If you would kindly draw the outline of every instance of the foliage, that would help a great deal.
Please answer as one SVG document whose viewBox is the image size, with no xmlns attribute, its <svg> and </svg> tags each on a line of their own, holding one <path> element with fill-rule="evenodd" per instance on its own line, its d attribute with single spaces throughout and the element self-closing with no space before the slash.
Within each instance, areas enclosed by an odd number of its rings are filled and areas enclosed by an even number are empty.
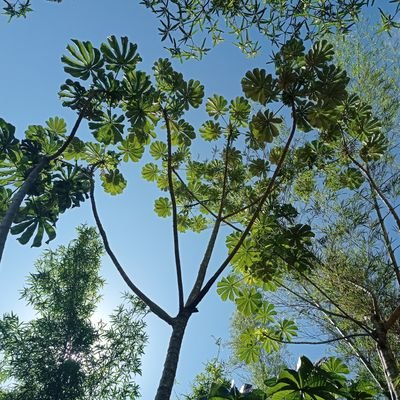
<svg viewBox="0 0 400 400">
<path fill-rule="evenodd" d="M 163 41 L 167 40 L 170 45 L 169 50 L 172 56 L 182 59 L 196 58 L 201 59 L 214 46 L 224 41 L 227 32 L 234 36 L 234 44 L 248 56 L 256 56 L 262 47 L 261 43 L 267 38 L 270 43 L 281 45 L 289 38 L 302 34 L 308 39 L 314 39 L 334 30 L 343 33 L 348 33 L 353 25 L 358 19 L 363 9 L 374 6 L 374 1 L 364 0 L 338 1 L 332 0 L 320 2 L 306 1 L 267 0 L 262 2 L 258 0 L 245 1 L 233 0 L 229 1 L 213 0 L 202 1 L 198 0 L 175 1 L 172 3 L 166 0 L 142 0 L 142 3 L 156 15 L 160 22 L 159 32 Z M 390 29 L 399 27 L 396 17 L 400 9 L 399 1 L 379 2 L 382 31 L 390 31 Z M 388 3 L 395 3 L 394 11 Z"/>
<path fill-rule="evenodd" d="M 104 282 L 99 276 L 100 258 L 103 250 L 96 232 L 93 228 L 81 227 L 78 231 L 78 238 L 66 247 L 62 246 L 54 251 L 47 250 L 36 265 L 36 272 L 30 275 L 28 285 L 24 290 L 22 296 L 28 304 L 32 306 L 38 315 L 35 319 L 29 322 L 23 322 L 13 313 L 5 314 L 0 322 L 0 347 L 4 362 L 4 368 L 10 383 L 11 389 L 5 391 L 5 399 L 30 399 L 35 400 L 58 399 L 62 400 L 83 399 L 125 399 L 128 393 L 131 398 L 138 398 L 138 387 L 133 379 L 134 375 L 140 373 L 140 359 L 146 339 L 143 318 L 146 314 L 146 309 L 140 301 L 132 296 L 126 296 L 125 301 L 111 316 L 109 326 L 102 322 L 95 324 L 91 319 L 100 298 L 99 291 Z"/>
<path fill-rule="evenodd" d="M 308 400 L 312 399 L 331 400 L 336 398 L 355 399 L 373 399 L 374 392 L 367 388 L 358 388 L 358 382 L 353 382 L 346 376 L 349 372 L 345 364 L 339 359 L 333 357 L 314 364 L 306 357 L 302 356 L 298 362 L 296 370 L 288 369 L 283 370 L 277 377 L 269 379 L 266 383 L 268 388 L 265 392 L 251 387 L 243 387 L 240 391 L 234 386 L 228 388 L 227 385 L 216 383 L 211 387 L 210 393 L 207 396 L 195 398 L 198 400 L 220 400 L 224 399 L 235 400 L 259 400 L 270 399 L 275 400 L 284 399 L 299 400 L 303 399 Z"/>
</svg>

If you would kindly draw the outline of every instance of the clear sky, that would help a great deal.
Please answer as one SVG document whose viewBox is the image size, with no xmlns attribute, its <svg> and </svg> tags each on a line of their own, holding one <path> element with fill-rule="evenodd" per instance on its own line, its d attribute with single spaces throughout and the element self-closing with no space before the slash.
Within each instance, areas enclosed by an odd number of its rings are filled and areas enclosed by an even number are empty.
<svg viewBox="0 0 400 400">
<path fill-rule="evenodd" d="M 75 116 L 71 111 L 62 107 L 57 95 L 60 86 L 66 78 L 60 59 L 70 39 L 89 40 L 98 45 L 110 35 L 125 36 L 138 44 L 143 61 L 139 68 L 149 72 L 154 61 L 160 57 L 168 57 L 157 33 L 157 22 L 149 12 L 135 0 L 65 0 L 60 4 L 38 0 L 33 3 L 35 11 L 25 20 L 16 20 L 9 24 L 4 16 L 0 20 L 0 117 L 15 125 L 20 136 L 29 124 L 43 124 L 49 117 L 60 116 L 67 120 L 71 127 Z M 170 220 L 160 220 L 153 212 L 153 201 L 158 194 L 154 186 L 140 179 L 140 165 L 130 165 L 131 171 L 127 171 L 128 186 L 123 195 L 116 197 L 103 195 L 98 187 L 98 206 L 113 249 L 135 283 L 172 314 L 176 313 L 177 296 L 172 255 Z M 177 377 L 176 393 L 187 392 L 189 383 L 202 368 L 202 363 L 216 354 L 215 337 L 228 338 L 229 322 L 232 306 L 219 300 L 214 288 L 199 308 L 199 313 L 194 315 L 187 330 Z M 255 66 L 265 66 L 266 55 L 249 61 L 231 44 L 223 44 L 211 52 L 202 62 L 190 61 L 175 66 L 187 77 L 198 79 L 205 85 L 207 95 L 218 93 L 230 98 L 240 94 L 240 80 L 246 71 Z M 31 249 L 27 246 L 22 246 L 10 235 L 0 269 L 0 313 L 13 310 L 25 318 L 31 318 L 31 314 L 18 299 L 26 277 L 33 269 L 34 261 L 44 249 Z M 148 322 L 149 343 L 143 361 L 143 377 L 139 378 L 143 400 L 153 397 L 160 376 L 170 330 L 165 323 L 150 315 Z M 87 202 L 79 209 L 71 210 L 61 217 L 57 226 L 57 239 L 51 243 L 50 248 L 66 243 L 75 237 L 75 227 L 81 223 L 95 224 Z M 108 258 L 104 257 L 102 273 L 107 282 L 99 315 L 106 315 L 118 304 L 121 292 L 127 289 Z M 208 234 L 202 235 L 189 234 L 183 237 L 182 248 L 186 290 L 192 281 Z M 222 242 L 214 263 L 226 253 Z M 89 132 L 84 126 L 79 135 L 84 138 Z"/>
</svg>

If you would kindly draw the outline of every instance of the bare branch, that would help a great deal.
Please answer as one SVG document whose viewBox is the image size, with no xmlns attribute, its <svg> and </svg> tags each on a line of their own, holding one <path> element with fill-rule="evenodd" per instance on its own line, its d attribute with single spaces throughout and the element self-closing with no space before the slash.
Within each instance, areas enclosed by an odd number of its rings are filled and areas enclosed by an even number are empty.
<svg viewBox="0 0 400 400">
<path fill-rule="evenodd" d="M 263 333 L 263 337 L 264 336 L 273 341 L 274 341 L 285 344 L 311 345 L 317 345 L 328 344 L 355 337 L 369 337 L 369 335 L 365 333 L 359 333 L 351 334 L 344 336 L 337 337 L 330 339 L 318 341 L 290 341 L 282 340 L 278 338 L 271 336 L 265 333 Z"/>
<path fill-rule="evenodd" d="M 219 230 L 221 223 L 221 217 L 223 210 L 227 191 L 228 173 L 228 161 L 229 154 L 230 144 L 232 133 L 231 131 L 228 136 L 225 151 L 225 161 L 223 183 L 220 205 L 218 213 L 206 250 L 198 271 L 198 274 L 187 302 L 186 306 L 190 308 L 192 307 L 195 308 L 196 306 L 192 304 L 194 300 L 199 294 L 203 285 L 207 270 L 211 257 L 218 235 Z"/>
<path fill-rule="evenodd" d="M 135 295 L 139 297 L 149 308 L 152 312 L 167 323 L 172 326 L 173 324 L 173 318 L 165 311 L 142 292 L 131 280 L 128 276 L 116 257 L 111 248 L 105 231 L 100 219 L 97 209 L 95 200 L 94 195 L 94 178 L 92 173 L 91 178 L 90 197 L 92 210 L 95 220 L 96 224 L 98 228 L 106 251 L 113 263 L 119 273 L 125 282 Z"/>
<path fill-rule="evenodd" d="M 166 125 L 167 135 L 167 141 L 168 157 L 167 164 L 168 184 L 169 190 L 172 206 L 172 216 L 173 238 L 174 248 L 175 262 L 177 281 L 178 290 L 179 306 L 179 311 L 183 310 L 184 304 L 184 296 L 182 274 L 182 270 L 180 257 L 179 242 L 178 224 L 177 217 L 177 207 L 175 193 L 173 183 L 172 175 L 173 171 L 172 164 L 172 151 L 171 132 L 169 122 L 169 118 L 166 109 L 163 108 L 162 111 L 164 120 Z"/>
</svg>

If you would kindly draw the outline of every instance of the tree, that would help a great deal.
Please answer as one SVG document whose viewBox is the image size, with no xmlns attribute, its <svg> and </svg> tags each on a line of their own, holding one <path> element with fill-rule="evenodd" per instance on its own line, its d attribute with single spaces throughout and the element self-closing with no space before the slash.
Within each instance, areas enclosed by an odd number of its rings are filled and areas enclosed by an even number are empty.
<svg viewBox="0 0 400 400">
<path fill-rule="evenodd" d="M 78 231 L 78 238 L 66 247 L 62 246 L 55 251 L 47 250 L 36 265 L 36 272 L 31 274 L 28 285 L 21 296 L 38 312 L 38 317 L 29 322 L 23 322 L 13 313 L 4 315 L 0 322 L 0 349 L 4 359 L 4 368 L 7 377 L 10 381 L 11 389 L 4 392 L 2 399 L 13 400 L 23 399 L 44 400 L 126 399 L 128 395 L 133 399 L 138 397 L 138 387 L 134 380 L 134 375 L 140 373 L 140 359 L 147 339 L 144 330 L 145 324 L 143 319 L 147 313 L 145 306 L 137 298 L 127 295 L 125 303 L 118 308 L 111 317 L 109 326 L 101 322 L 96 324 L 90 320 L 100 299 L 99 291 L 104 282 L 99 276 L 100 258 L 104 250 L 94 228 L 80 227 Z"/>
<path fill-rule="evenodd" d="M 306 163 L 308 158 L 300 154 L 309 144 L 307 138 L 296 131 L 314 131 L 322 144 L 333 150 L 325 152 L 328 160 L 342 150 L 338 129 L 361 145 L 364 153 L 368 155 L 371 148 L 360 141 L 360 134 L 371 143 L 379 139 L 379 123 L 360 99 L 345 92 L 348 79 L 344 71 L 331 64 L 333 49 L 325 40 L 316 43 L 306 52 L 301 40 L 291 39 L 274 55 L 275 75 L 258 68 L 248 72 L 241 82 L 245 96 L 254 102 L 256 109 L 252 114 L 249 101 L 241 96 L 229 102 L 217 94 L 207 100 L 206 111 L 210 118 L 199 129 L 203 140 L 213 142 L 220 148 L 204 161 L 192 160 L 190 149 L 196 131 L 183 117 L 186 110 L 199 107 L 203 97 L 203 88 L 199 81 L 183 79 L 167 60 L 159 59 L 154 66 L 154 82 L 145 73 L 136 70 L 138 57 L 135 53 L 136 48 L 123 37 L 121 45 L 113 36 L 97 50 L 88 42 L 74 41 L 74 46 L 68 46 L 69 56 L 64 56 L 65 70 L 81 82 L 68 80 L 61 93 L 67 106 L 80 110 L 79 98 L 88 94 L 82 82 L 104 87 L 106 103 L 98 107 L 90 125 L 95 136 L 102 144 L 86 143 L 77 157 L 85 163 L 80 170 L 91 177 L 90 197 L 94 216 L 108 254 L 130 289 L 162 320 L 171 326 L 172 333 L 156 399 L 168 399 L 172 389 L 184 333 L 189 320 L 213 285 L 232 264 L 234 272 L 245 274 L 245 280 L 237 281 L 234 275 L 223 278 L 219 285 L 219 291 L 223 299 L 233 299 L 243 314 L 259 313 L 261 319 L 267 305 L 262 301 L 259 289 L 270 276 L 276 276 L 270 253 L 277 251 L 288 260 L 289 268 L 305 272 L 313 256 L 310 250 L 313 235 L 308 226 L 297 222 L 295 208 L 284 202 L 277 188 L 283 189 L 293 178 L 292 147 L 296 135 L 299 161 Z M 172 227 L 178 295 L 178 313 L 173 317 L 141 291 L 129 277 L 112 250 L 98 212 L 95 200 L 94 175 L 98 170 L 104 189 L 113 194 L 121 193 L 127 183 L 119 170 L 119 162 L 138 161 L 148 143 L 154 162 L 144 165 L 142 172 L 144 179 L 155 182 L 169 197 L 162 196 L 155 201 L 155 212 L 161 217 L 172 216 Z M 211 235 L 191 291 L 185 296 L 182 281 L 183 270 L 180 259 L 179 232 L 190 230 L 199 232 L 211 226 Z M 222 225 L 234 232 L 227 236 L 228 257 L 207 277 L 211 258 Z M 285 320 L 274 325 L 273 336 L 289 341 L 295 333 L 293 321 Z M 276 114 L 285 106 L 292 121 L 288 134 L 281 136 L 283 146 L 270 144 L 281 132 L 282 118 Z M 123 110 L 129 125 L 129 134 L 124 138 L 123 115 L 113 114 L 114 109 Z M 354 175 L 353 170 L 343 166 L 342 173 L 350 178 L 345 183 L 352 187 Z M 268 331 L 260 331 L 259 339 L 268 338 Z M 273 111 L 272 104 L 277 102 L 281 107 Z M 385 150 L 373 148 L 375 156 Z M 271 241 L 271 229 L 275 237 Z"/>
<path fill-rule="evenodd" d="M 284 275 L 275 274 L 271 281 L 280 289 L 280 296 L 274 299 L 287 306 L 285 313 L 293 318 L 307 318 L 320 333 L 315 343 L 326 341 L 351 362 L 353 371 L 375 383 L 381 392 L 390 398 L 398 398 L 399 356 L 399 271 L 396 248 L 398 233 L 398 164 L 396 155 L 398 142 L 396 135 L 399 114 L 398 99 L 398 62 L 392 60 L 398 55 L 392 44 L 364 29 L 357 35 L 352 35 L 345 39 L 339 38 L 336 43 L 338 62 L 345 66 L 352 76 L 351 86 L 371 103 L 383 126 L 381 140 L 388 148 L 383 158 L 367 157 L 354 140 L 343 137 L 343 153 L 331 163 L 326 163 L 320 143 L 316 142 L 300 151 L 310 157 L 305 165 L 295 160 L 295 166 L 298 174 L 294 181 L 292 199 L 300 208 L 304 221 L 308 223 L 317 237 L 314 246 L 315 259 L 309 272 L 294 271 Z M 340 170 L 343 165 L 351 166 L 354 182 L 350 183 Z M 278 343 L 282 340 L 269 330 L 269 337 Z M 282 265 L 275 261 L 275 269 L 282 270 Z M 256 351 L 256 346 L 250 345 L 249 354 Z M 276 257 L 285 260 L 281 253 L 275 253 Z"/>
</svg>

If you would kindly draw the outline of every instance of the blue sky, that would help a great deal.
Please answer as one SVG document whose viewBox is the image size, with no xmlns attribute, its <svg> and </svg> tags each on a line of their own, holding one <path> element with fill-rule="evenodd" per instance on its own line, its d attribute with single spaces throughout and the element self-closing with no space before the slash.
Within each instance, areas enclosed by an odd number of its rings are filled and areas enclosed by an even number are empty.
<svg viewBox="0 0 400 400">
<path fill-rule="evenodd" d="M 29 124 L 43 124 L 49 117 L 61 116 L 72 126 L 75 115 L 69 110 L 62 107 L 57 95 L 60 86 L 66 78 L 60 58 L 71 38 L 90 41 L 97 46 L 110 35 L 125 36 L 137 43 L 143 60 L 140 69 L 150 71 L 153 62 L 160 57 L 168 57 L 157 33 L 157 22 L 150 12 L 133 0 L 66 0 L 60 4 L 37 0 L 33 5 L 35 10 L 26 20 L 16 20 L 9 24 L 4 16 L 0 21 L 0 51 L 2 55 L 0 65 L 0 116 L 17 127 L 20 136 Z M 177 297 L 173 265 L 170 221 L 157 218 L 153 212 L 153 201 L 158 194 L 152 185 L 140 179 L 140 165 L 131 165 L 126 172 L 128 186 L 123 195 L 116 197 L 107 196 L 97 191 L 98 206 L 113 249 L 137 285 L 172 314 L 176 312 Z M 219 300 L 214 288 L 199 308 L 199 313 L 194 315 L 187 330 L 177 377 L 176 393 L 186 392 L 192 379 L 202 368 L 202 363 L 216 355 L 217 348 L 214 344 L 216 337 L 228 338 L 229 322 L 232 306 Z M 230 98 L 240 94 L 240 80 L 247 70 L 255 66 L 264 66 L 267 59 L 265 54 L 257 59 L 247 60 L 236 47 L 226 43 L 213 50 L 202 62 L 189 61 L 182 64 L 176 63 L 176 68 L 187 77 L 198 79 L 205 85 L 206 95 L 218 93 Z M 43 250 L 19 245 L 13 237 L 9 237 L 3 260 L 0 266 L 0 313 L 13 310 L 26 319 L 33 315 L 18 298 L 26 277 L 33 269 L 34 261 Z M 148 332 L 150 340 L 143 361 L 143 376 L 139 379 L 144 399 L 152 398 L 160 376 L 170 330 L 166 324 L 150 315 Z M 189 234 L 181 238 L 186 290 L 192 281 L 208 236 Z M 50 248 L 66 243 L 75 237 L 75 227 L 80 223 L 94 224 L 88 203 L 79 208 L 68 212 L 59 219 L 56 239 Z M 106 315 L 119 303 L 120 295 L 126 288 L 108 258 L 104 257 L 102 273 L 107 282 L 102 303 L 98 315 Z M 213 265 L 226 254 L 224 244 L 220 243 Z M 89 133 L 84 126 L 79 135 L 83 137 Z M 202 116 L 200 112 L 192 115 L 195 120 Z"/>
</svg>

